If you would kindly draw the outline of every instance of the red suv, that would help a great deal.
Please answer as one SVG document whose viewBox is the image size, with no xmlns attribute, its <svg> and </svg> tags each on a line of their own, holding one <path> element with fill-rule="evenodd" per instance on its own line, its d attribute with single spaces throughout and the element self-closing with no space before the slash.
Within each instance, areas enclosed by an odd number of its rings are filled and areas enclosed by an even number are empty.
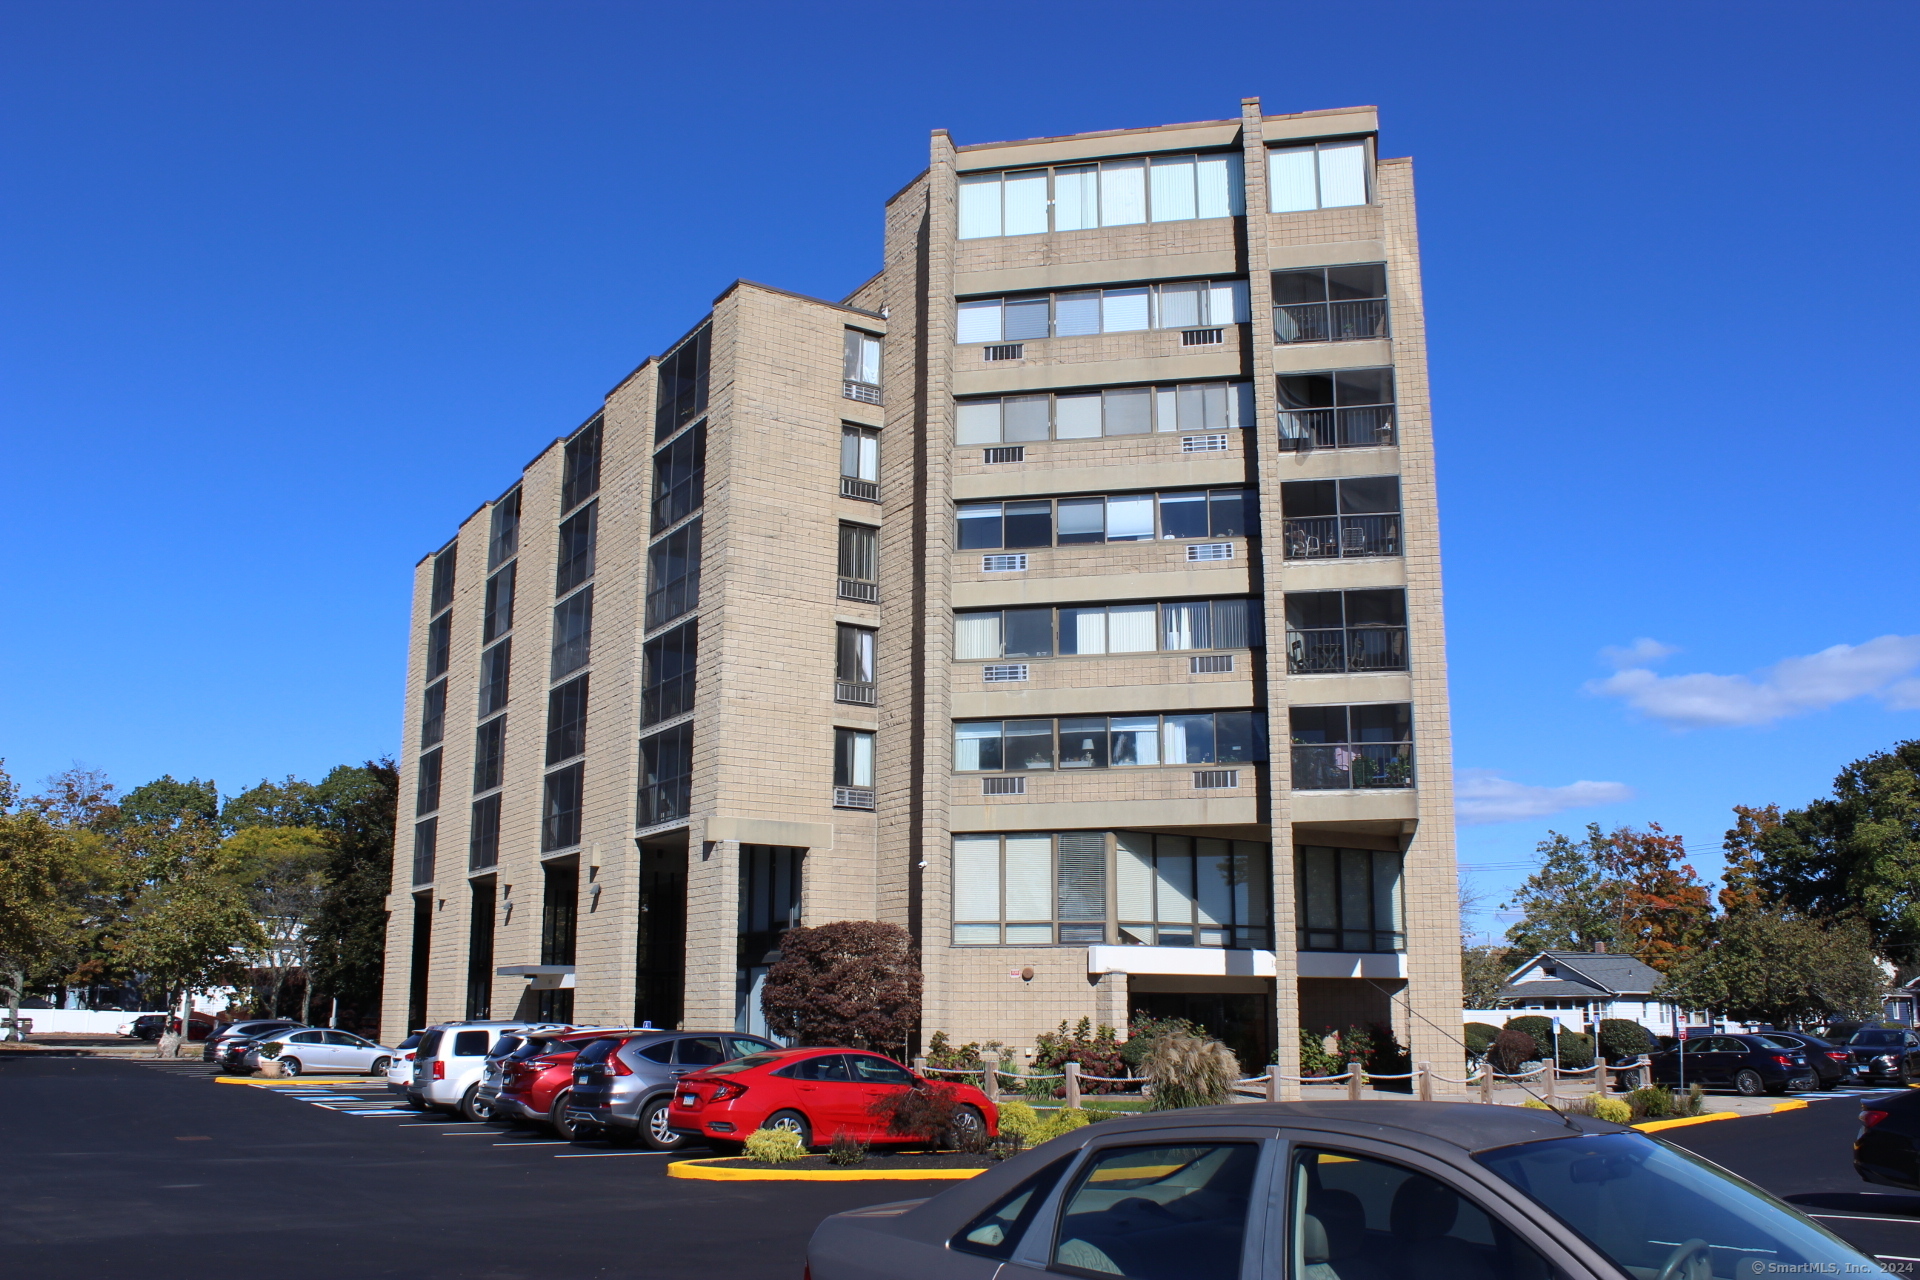
<svg viewBox="0 0 1920 1280">
<path fill-rule="evenodd" d="M 723 1150 L 737 1149 L 751 1133 L 760 1128 L 789 1129 L 807 1146 L 844 1134 L 864 1143 L 899 1143 L 909 1141 L 886 1132 L 885 1123 L 870 1112 L 876 1101 L 907 1089 L 933 1087 L 931 1082 L 889 1059 L 863 1051 L 827 1048 L 800 1048 L 756 1053 L 682 1077 L 668 1115 L 673 1130 L 692 1134 Z M 956 1139 L 975 1132 L 997 1137 L 997 1108 L 983 1093 L 969 1085 L 940 1083 L 953 1091 L 959 1104 L 953 1123 Z"/>
<path fill-rule="evenodd" d="M 573 1125 L 566 1117 L 574 1058 L 580 1049 L 608 1034 L 605 1030 L 530 1037 L 503 1063 L 503 1075 L 499 1091 L 492 1103 L 492 1118 L 514 1121 L 531 1121 L 552 1126 L 563 1138 L 575 1137 Z"/>
</svg>

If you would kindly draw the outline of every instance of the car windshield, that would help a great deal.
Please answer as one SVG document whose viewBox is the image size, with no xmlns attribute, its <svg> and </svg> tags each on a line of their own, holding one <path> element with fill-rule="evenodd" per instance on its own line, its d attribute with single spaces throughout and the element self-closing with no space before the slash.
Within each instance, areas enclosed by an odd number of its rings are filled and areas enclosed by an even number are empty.
<svg viewBox="0 0 1920 1280">
<path fill-rule="evenodd" d="M 524 1042 L 520 1037 L 510 1034 L 503 1034 L 494 1044 L 488 1056 L 496 1058 L 509 1056 L 516 1050 L 522 1046 Z"/>
<path fill-rule="evenodd" d="M 770 1052 L 753 1054 L 727 1062 L 701 1068 L 701 1075 L 729 1075 L 773 1064 L 782 1061 L 785 1055 Z"/>
<path fill-rule="evenodd" d="M 1896 1031 L 1875 1029 L 1856 1032 L 1850 1043 L 1854 1045 L 1870 1047 L 1897 1047 L 1903 1043 L 1903 1034 Z"/>
<path fill-rule="evenodd" d="M 418 1032 L 408 1036 L 400 1042 L 397 1048 L 403 1050 L 416 1048 L 420 1044 L 421 1036 Z"/>
<path fill-rule="evenodd" d="M 1756 1035 L 1752 1037 L 1767 1046 L 1791 1050 L 1798 1050 L 1803 1049 L 1803 1045 L 1797 1041 L 1786 1037 L 1775 1035 Z"/>
<path fill-rule="evenodd" d="M 1480 1153 L 1475 1159 L 1548 1209 L 1636 1280 L 1651 1280 L 1664 1275 L 1706 1280 L 1706 1270 L 1717 1280 L 1736 1280 L 1783 1273 L 1836 1274 L 1867 1277 L 1889 1274 L 1877 1263 L 1755 1187 L 1694 1156 L 1643 1136 L 1615 1133 L 1547 1140 Z"/>
</svg>

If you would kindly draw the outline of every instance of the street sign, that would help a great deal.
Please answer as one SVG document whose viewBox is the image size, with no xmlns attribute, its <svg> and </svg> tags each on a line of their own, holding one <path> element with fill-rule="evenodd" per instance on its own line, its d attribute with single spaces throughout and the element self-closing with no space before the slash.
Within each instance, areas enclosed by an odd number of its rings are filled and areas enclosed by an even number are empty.
<svg viewBox="0 0 1920 1280">
<path fill-rule="evenodd" d="M 1683 1042 L 1687 1040 L 1689 1028 L 1685 1026 L 1679 1026 L 1676 1030 L 1676 1040 Z"/>
</svg>

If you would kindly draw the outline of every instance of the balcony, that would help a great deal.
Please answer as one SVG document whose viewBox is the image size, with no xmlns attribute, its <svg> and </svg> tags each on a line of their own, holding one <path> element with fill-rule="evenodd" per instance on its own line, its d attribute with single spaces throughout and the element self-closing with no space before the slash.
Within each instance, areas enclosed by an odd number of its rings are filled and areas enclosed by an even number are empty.
<svg viewBox="0 0 1920 1280">
<path fill-rule="evenodd" d="M 880 489 L 878 483 L 849 476 L 842 475 L 840 485 L 840 496 L 871 502 L 880 502 Z"/>
<path fill-rule="evenodd" d="M 1405 627 L 1376 626 L 1336 629 L 1290 630 L 1287 637 L 1289 674 L 1298 675 L 1404 671 L 1408 669 Z"/>
<path fill-rule="evenodd" d="M 1297 560 L 1397 556 L 1403 554 L 1401 520 L 1399 513 L 1383 514 L 1286 518 L 1283 532 L 1287 560 Z"/>
<path fill-rule="evenodd" d="M 1407 742 L 1296 745 L 1292 747 L 1292 789 L 1297 791 L 1408 788 L 1414 785 L 1412 744 Z"/>
<path fill-rule="evenodd" d="M 1280 447 L 1284 452 L 1318 448 L 1389 447 L 1396 443 L 1393 405 L 1379 405 L 1333 409 L 1282 410 L 1278 414 Z"/>
<path fill-rule="evenodd" d="M 1379 339 L 1388 337 L 1386 300 L 1380 298 L 1371 300 L 1319 302 L 1274 306 L 1273 313 L 1275 339 L 1278 344 Z"/>
</svg>

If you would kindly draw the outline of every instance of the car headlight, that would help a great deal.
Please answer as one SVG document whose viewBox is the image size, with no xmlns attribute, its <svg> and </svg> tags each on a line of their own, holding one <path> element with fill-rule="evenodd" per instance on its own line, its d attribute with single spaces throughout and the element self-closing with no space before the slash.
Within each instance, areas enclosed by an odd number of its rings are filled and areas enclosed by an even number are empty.
<svg viewBox="0 0 1920 1280">
<path fill-rule="evenodd" d="M 1894 1064 L 1896 1060 L 1894 1055 L 1881 1055 L 1874 1060 L 1881 1064 L 1890 1066 Z"/>
</svg>

